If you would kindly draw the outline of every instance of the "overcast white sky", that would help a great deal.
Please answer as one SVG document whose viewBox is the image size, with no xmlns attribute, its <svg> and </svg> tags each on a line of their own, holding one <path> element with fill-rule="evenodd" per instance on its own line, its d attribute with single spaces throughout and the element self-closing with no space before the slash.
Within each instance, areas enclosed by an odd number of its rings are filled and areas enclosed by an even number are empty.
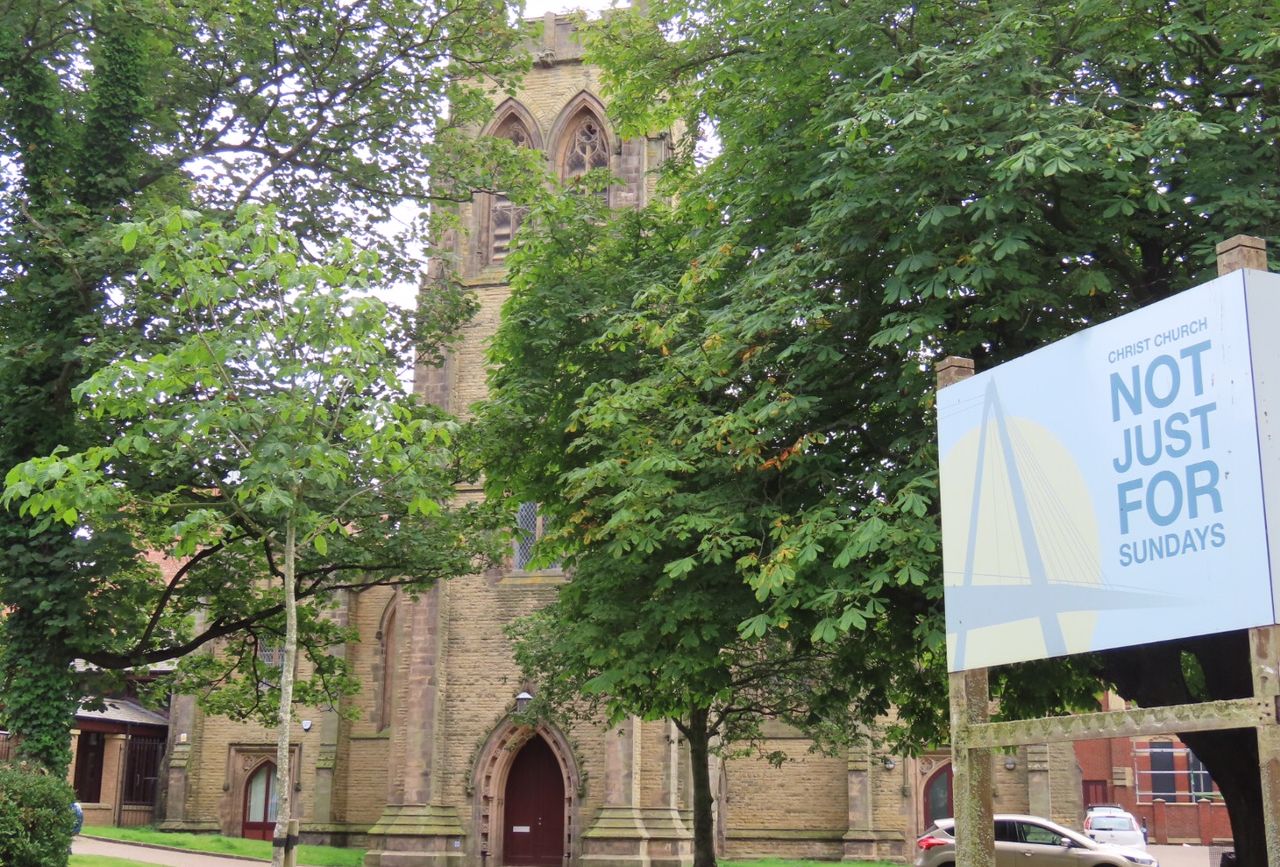
<svg viewBox="0 0 1280 867">
<path fill-rule="evenodd" d="M 562 13 L 581 10 L 596 11 L 610 8 L 613 4 L 608 0 L 527 0 L 525 16 L 530 17 L 540 16 L 548 12 Z M 620 5 L 628 5 L 624 3 Z"/>
</svg>

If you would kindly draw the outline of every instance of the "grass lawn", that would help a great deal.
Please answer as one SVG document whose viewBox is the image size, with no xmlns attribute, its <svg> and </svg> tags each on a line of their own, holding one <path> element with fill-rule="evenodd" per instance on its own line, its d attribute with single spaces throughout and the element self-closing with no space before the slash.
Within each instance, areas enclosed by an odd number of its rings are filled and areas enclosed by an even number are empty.
<svg viewBox="0 0 1280 867">
<path fill-rule="evenodd" d="M 156 865 L 142 862 L 105 856 L 77 855 L 72 854 L 70 858 L 68 867 L 156 867 Z"/>
<path fill-rule="evenodd" d="M 716 867 L 855 867 L 886 867 L 902 867 L 902 863 L 895 863 L 888 861 L 784 861 L 780 858 L 760 858 L 755 861 L 716 861 Z"/>
<path fill-rule="evenodd" d="M 271 854 L 270 842 L 255 841 L 212 835 L 163 832 L 148 828 L 121 828 L 94 826 L 85 826 L 84 834 L 129 842 L 142 842 L 212 853 L 241 855 L 269 861 Z M 313 867 L 361 867 L 364 850 L 302 845 L 299 849 L 298 864 Z M 833 867 L 833 862 L 797 860 L 761 859 L 745 861 L 720 860 L 717 867 Z M 73 856 L 69 867 L 137 867 L 137 863 L 118 859 L 83 856 Z M 844 862 L 843 867 L 849 867 L 855 863 L 861 867 L 901 867 L 903 865 L 880 861 Z"/>
<path fill-rule="evenodd" d="M 163 832 L 150 828 L 120 828 L 100 826 L 85 826 L 83 834 L 127 842 L 147 843 L 209 853 L 246 856 L 266 861 L 271 860 L 271 844 L 267 841 L 258 841 L 214 835 L 168 832 Z M 298 863 L 310 867 L 361 867 L 365 850 L 322 846 L 300 845 L 298 849 Z"/>
</svg>

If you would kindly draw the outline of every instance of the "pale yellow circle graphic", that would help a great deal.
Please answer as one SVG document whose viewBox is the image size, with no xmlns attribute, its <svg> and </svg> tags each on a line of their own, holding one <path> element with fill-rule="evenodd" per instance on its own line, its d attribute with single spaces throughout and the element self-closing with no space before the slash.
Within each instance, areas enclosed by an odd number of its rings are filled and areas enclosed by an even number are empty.
<svg viewBox="0 0 1280 867">
<path fill-rule="evenodd" d="M 1006 449 L 995 418 L 969 432 L 950 450 L 941 463 L 940 478 L 947 508 L 943 516 L 944 580 L 949 597 L 966 585 L 1027 587 L 1018 595 L 1024 602 L 1037 582 L 1033 562 L 1038 558 L 1044 584 L 1099 586 L 1102 581 L 1097 519 L 1087 485 L 1072 455 L 1048 429 L 1030 419 L 1007 417 L 1003 420 L 1009 443 Z M 1006 623 L 967 630 L 963 667 L 970 668 L 1011 659 L 1010 646 L 1017 646 L 1016 658 L 1027 659 L 1047 655 L 1040 616 L 1028 617 L 1028 605 L 1018 604 Z M 1059 611 L 1055 614 L 1069 653 L 1087 650 L 1097 621 L 1097 611 Z M 948 632 L 949 651 L 954 652 L 957 634 Z M 1037 611 L 1050 610 L 1047 603 L 1030 607 Z M 977 486 L 981 493 L 974 510 L 974 491 Z M 1021 517 L 1016 503 L 1026 504 Z"/>
</svg>

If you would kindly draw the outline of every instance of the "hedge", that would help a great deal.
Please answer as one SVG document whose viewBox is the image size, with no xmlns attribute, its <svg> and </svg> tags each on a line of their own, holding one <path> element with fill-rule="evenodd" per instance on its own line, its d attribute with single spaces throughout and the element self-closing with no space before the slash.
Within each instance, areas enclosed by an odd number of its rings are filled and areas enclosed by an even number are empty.
<svg viewBox="0 0 1280 867">
<path fill-rule="evenodd" d="M 0 766 L 0 865 L 7 867 L 66 867 L 75 819 L 72 807 L 75 792 L 62 780 L 30 765 Z"/>
</svg>

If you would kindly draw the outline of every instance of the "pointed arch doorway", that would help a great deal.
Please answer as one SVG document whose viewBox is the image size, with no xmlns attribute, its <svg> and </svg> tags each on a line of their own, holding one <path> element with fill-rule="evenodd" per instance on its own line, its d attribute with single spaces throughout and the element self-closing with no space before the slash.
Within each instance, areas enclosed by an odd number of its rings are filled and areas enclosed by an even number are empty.
<svg viewBox="0 0 1280 867">
<path fill-rule="evenodd" d="M 550 745 L 541 736 L 533 735 L 519 750 L 512 762 L 504 789 L 503 846 L 503 863 L 512 867 L 561 867 L 565 845 L 565 796 L 564 775 L 559 762 Z"/>
<path fill-rule="evenodd" d="M 954 773 L 952 764 L 948 762 L 931 775 L 926 782 L 923 793 L 924 823 L 926 827 L 938 819 L 954 817 L 953 782 Z"/>
<path fill-rule="evenodd" d="M 267 761 L 260 764 L 256 770 L 249 776 L 245 784 L 241 836 L 247 839 L 262 840 L 271 840 L 274 834 L 278 799 L 276 788 L 276 766 L 274 762 Z"/>
</svg>

